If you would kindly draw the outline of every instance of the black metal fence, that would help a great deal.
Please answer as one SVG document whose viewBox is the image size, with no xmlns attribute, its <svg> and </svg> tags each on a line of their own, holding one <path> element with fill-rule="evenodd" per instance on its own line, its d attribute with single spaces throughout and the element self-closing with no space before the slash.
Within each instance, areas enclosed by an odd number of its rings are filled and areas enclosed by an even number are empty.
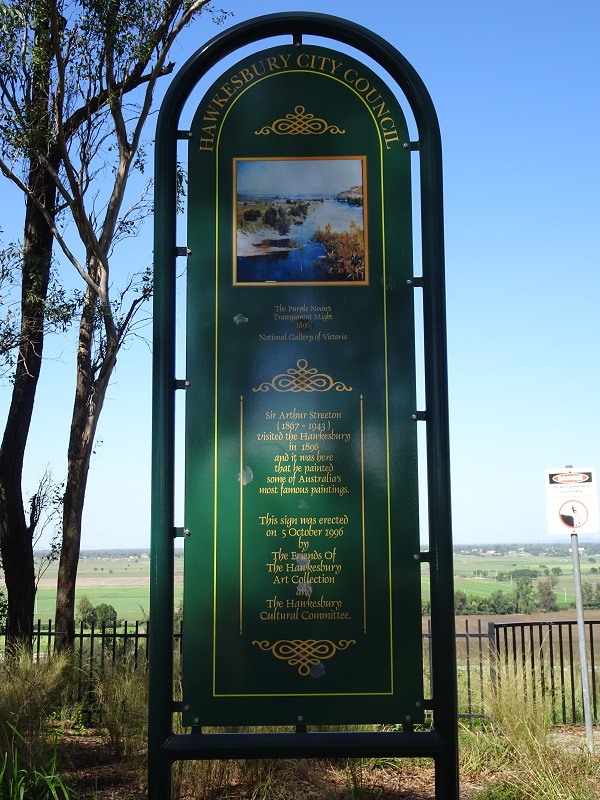
<svg viewBox="0 0 600 800">
<path fill-rule="evenodd" d="M 75 660 L 82 669 L 86 662 L 95 664 L 100 670 L 107 663 L 115 663 L 124 657 L 131 658 L 136 666 L 140 663 L 146 664 L 148 657 L 148 641 L 149 621 L 132 623 L 124 622 L 118 626 L 104 623 L 100 625 L 93 624 L 89 628 L 80 623 L 73 632 Z M 51 620 L 45 623 L 38 619 L 34 626 L 32 637 L 33 652 L 39 657 L 44 653 L 52 651 L 56 634 Z M 181 630 L 176 630 L 174 637 L 176 647 L 181 648 Z"/>
<path fill-rule="evenodd" d="M 582 687 L 577 625 L 576 621 L 541 621 L 543 622 L 504 623 L 490 624 L 490 642 L 493 638 L 496 657 L 492 676 L 497 681 L 509 670 L 519 675 L 524 695 L 543 699 L 550 704 L 553 721 L 558 724 L 579 723 L 583 721 Z M 595 662 L 600 646 L 600 620 L 585 620 L 585 632 L 589 669 L 590 697 L 594 722 L 598 722 L 598 699 L 600 674 Z"/>
<path fill-rule="evenodd" d="M 581 676 L 576 621 L 554 621 L 497 623 L 465 620 L 464 630 L 457 630 L 457 657 L 460 717 L 472 720 L 485 718 L 488 713 L 489 692 L 495 690 L 503 679 L 517 678 L 519 689 L 527 697 L 544 699 L 550 706 L 554 722 L 562 724 L 583 722 Z M 107 664 L 115 664 L 126 658 L 136 666 L 145 667 L 147 662 L 149 627 L 148 622 L 134 622 L 118 627 L 104 624 L 87 628 L 80 624 L 74 632 L 74 655 L 78 669 L 77 700 L 85 705 L 92 696 L 95 677 L 103 672 Z M 600 652 L 600 619 L 585 622 L 586 639 L 590 666 L 590 689 L 594 722 L 599 722 L 598 707 L 600 672 L 595 663 L 596 653 Z M 39 659 L 54 648 L 55 633 L 51 621 L 44 623 L 38 619 L 33 632 L 32 641 L 34 655 Z M 430 662 L 431 628 L 428 623 L 422 635 L 426 666 Z M 174 635 L 174 649 L 181 652 L 182 632 L 179 626 Z M 428 672 L 426 668 L 425 691 L 428 695 Z"/>
<path fill-rule="evenodd" d="M 473 621 L 465 620 L 463 631 L 457 628 L 456 637 L 459 717 L 470 720 L 486 718 L 485 698 L 490 685 L 490 679 L 493 674 L 491 667 L 495 650 L 495 641 L 492 628 L 478 619 Z M 431 624 L 428 619 L 426 629 L 423 633 L 423 643 L 425 654 L 425 661 L 431 673 Z M 425 677 L 425 695 L 429 691 L 427 671 Z"/>
</svg>

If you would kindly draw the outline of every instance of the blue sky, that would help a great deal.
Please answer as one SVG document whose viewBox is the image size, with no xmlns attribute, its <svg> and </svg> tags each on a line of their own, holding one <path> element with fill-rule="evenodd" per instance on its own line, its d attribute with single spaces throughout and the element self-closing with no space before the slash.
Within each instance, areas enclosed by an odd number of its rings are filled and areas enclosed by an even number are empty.
<svg viewBox="0 0 600 800">
<path fill-rule="evenodd" d="M 362 162 L 356 159 L 332 160 L 317 159 L 287 160 L 237 161 L 237 193 L 278 194 L 293 194 L 293 196 L 323 194 L 336 194 L 353 186 L 362 184 Z"/>
<path fill-rule="evenodd" d="M 599 132 L 600 128 L 600 6 L 596 1 L 514 0 L 492 3 L 475 0 L 360 3 L 265 1 L 258 6 L 237 1 L 223 6 L 234 13 L 225 28 L 249 18 L 252 12 L 325 11 L 360 24 L 387 38 L 417 69 L 431 94 L 440 120 L 444 153 L 447 293 L 454 537 L 456 542 L 555 541 L 546 534 L 544 470 L 571 464 L 580 467 L 600 466 L 599 396 L 600 182 Z M 150 350 L 138 339 L 121 354 L 100 425 L 100 442 L 90 472 L 82 548 L 149 546 Z M 26 463 L 26 481 L 33 492 L 37 475 L 51 462 L 57 479 L 63 475 L 73 393 L 75 332 L 49 341 Z M 5 180 L 0 182 L 5 242 L 21 235 L 23 202 Z M 187 30 L 172 54 L 178 66 L 217 31 L 206 17 Z M 119 254 L 125 271 L 133 262 L 144 267 L 151 259 L 151 225 L 142 237 Z M 0 388 L 0 411 L 3 415 L 10 386 Z M 276 43 L 265 40 L 256 50 Z"/>
</svg>

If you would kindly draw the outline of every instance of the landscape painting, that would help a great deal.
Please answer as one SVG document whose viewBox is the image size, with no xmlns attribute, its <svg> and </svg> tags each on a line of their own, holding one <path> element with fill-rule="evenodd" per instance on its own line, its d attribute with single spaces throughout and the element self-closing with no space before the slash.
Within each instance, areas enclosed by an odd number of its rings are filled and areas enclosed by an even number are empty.
<svg viewBox="0 0 600 800">
<path fill-rule="evenodd" d="M 362 157 L 340 158 L 254 159 L 235 159 L 234 167 L 236 207 L 234 225 L 234 284 L 295 283 L 319 283 L 368 284 L 366 197 L 366 159 Z"/>
</svg>

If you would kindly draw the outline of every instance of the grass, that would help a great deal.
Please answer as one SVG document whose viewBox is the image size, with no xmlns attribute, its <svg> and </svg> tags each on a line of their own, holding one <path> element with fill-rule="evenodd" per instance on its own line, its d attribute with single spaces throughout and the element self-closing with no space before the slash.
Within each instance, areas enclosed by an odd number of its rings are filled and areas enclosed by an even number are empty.
<svg viewBox="0 0 600 800">
<path fill-rule="evenodd" d="M 475 800 L 596 800 L 600 794 L 600 760 L 584 752 L 582 748 L 571 748 L 559 745 L 549 734 L 552 729 L 551 695 L 531 691 L 531 679 L 525 675 L 522 665 L 499 666 L 498 683 L 494 686 L 488 681 L 486 687 L 486 706 L 490 716 L 479 726 L 461 728 L 460 737 L 461 772 L 464 779 L 472 779 L 481 784 L 474 796 Z M 541 675 L 536 677 L 541 684 Z"/>
<path fill-rule="evenodd" d="M 63 704 L 64 694 L 73 676 L 70 656 L 63 654 L 50 658 L 33 659 L 29 651 L 24 647 L 18 647 L 15 653 L 5 652 L 0 662 L 0 725 L 9 726 L 4 732 L 5 739 L 2 743 L 8 750 L 13 738 L 10 731 L 17 730 L 27 739 L 29 749 L 32 753 L 39 733 L 42 739 L 46 711 L 54 706 Z"/>
<path fill-rule="evenodd" d="M 5 732 L 12 733 L 11 744 L 6 750 L 0 764 L 0 800 L 70 800 L 70 791 L 56 771 L 56 750 L 54 750 L 48 765 L 40 768 L 30 763 L 24 767 L 20 766 L 19 755 L 19 746 L 14 745 L 26 746 L 26 742 L 23 736 L 9 723 L 5 723 Z"/>
<path fill-rule="evenodd" d="M 102 710 L 102 723 L 108 734 L 113 753 L 121 758 L 138 759 L 146 746 L 148 731 L 147 723 L 148 713 L 148 686 L 146 670 L 137 667 L 132 659 L 126 659 L 120 663 L 107 665 L 102 676 L 96 681 L 95 692 L 99 706 Z"/>
<path fill-rule="evenodd" d="M 94 606 L 103 603 L 113 605 L 119 618 L 132 622 L 145 620 L 149 611 L 150 583 L 150 563 L 148 558 L 84 558 L 79 561 L 76 597 L 76 603 L 82 595 L 86 595 Z M 55 611 L 57 564 L 52 564 L 45 574 L 37 593 L 35 617 L 44 620 L 53 619 Z M 183 558 L 179 557 L 175 559 L 175 593 L 176 605 L 181 601 L 183 594 Z"/>
<path fill-rule="evenodd" d="M 79 800 L 82 796 L 102 800 L 106 797 L 124 800 L 143 795 L 146 761 L 147 672 L 126 659 L 95 678 L 95 696 L 102 710 L 102 738 L 111 754 L 110 773 L 118 776 L 124 763 L 135 779 L 128 786 L 110 787 L 110 794 L 98 794 L 90 784 L 90 768 L 85 783 L 77 780 L 77 772 L 70 768 L 68 782 L 61 776 L 53 743 L 59 734 L 82 745 L 86 738 L 84 730 L 68 729 L 68 684 L 78 678 L 69 660 L 62 657 L 33 660 L 25 650 L 0 662 L 0 728 L 5 734 L 0 760 L 0 800 L 22 797 L 37 800 Z M 460 728 L 460 759 L 462 780 L 469 785 L 469 800 L 596 800 L 600 795 L 600 758 L 590 756 L 580 747 L 562 747 L 554 735 L 548 695 L 531 691 L 530 679 L 519 664 L 498 668 L 498 683 L 493 686 L 487 677 L 484 688 L 488 718 Z M 175 763 L 173 800 L 211 800 L 222 797 L 251 800 L 374 800 L 402 796 L 410 787 L 413 797 L 432 796 L 432 763 L 427 759 L 340 759 L 336 761 L 187 761 Z M 63 712 L 50 721 L 44 710 L 62 703 Z"/>
<path fill-rule="evenodd" d="M 552 732 L 552 713 L 548 705 L 549 691 L 542 700 L 540 675 L 534 698 L 530 674 L 500 668 L 500 684 L 496 691 L 489 683 L 489 665 L 484 665 L 483 689 L 478 674 L 472 687 L 467 686 L 465 674 L 458 672 L 462 706 L 470 689 L 474 705 L 478 705 L 480 690 L 485 694 L 484 704 L 489 718 L 460 729 L 461 773 L 464 781 L 473 784 L 469 800 L 596 800 L 600 795 L 600 762 L 588 755 L 581 746 L 561 747 Z M 244 761 L 180 762 L 174 766 L 174 800 L 221 797 L 282 800 L 310 797 L 320 800 L 375 800 L 380 797 L 392 797 L 392 786 L 400 791 L 405 782 L 427 784 L 431 795 L 431 762 L 421 759 L 362 760 L 336 762 Z M 0 799 L 12 800 L 13 787 L 31 787 L 30 797 L 66 799 L 70 797 L 53 760 L 51 728 L 43 709 L 63 705 L 57 720 L 74 717 L 64 685 L 75 678 L 71 667 L 48 658 L 34 664 L 27 653 L 24 658 L 0 663 L 0 730 L 5 732 L 0 746 L 0 782 L 12 781 Z M 96 698 L 103 710 L 103 736 L 117 764 L 132 763 L 141 783 L 145 780 L 145 725 L 147 698 L 146 675 L 125 662 L 95 683 Z M 149 609 L 149 560 L 94 558 L 80 562 L 78 593 L 87 595 L 94 605 L 104 602 L 114 605 L 120 618 L 142 620 Z M 503 557 L 455 556 L 456 585 L 468 593 L 483 595 L 498 590 L 511 591 L 510 583 L 494 581 L 492 571 L 509 572 L 511 568 L 545 569 L 560 566 L 564 574 L 559 578 L 558 595 L 573 584 L 571 559 L 511 554 Z M 54 616 L 54 587 L 42 586 L 38 598 L 38 616 L 50 619 Z M 176 562 L 176 597 L 181 598 L 182 557 Z M 588 572 L 594 564 L 582 562 L 584 581 L 596 582 L 600 576 Z M 86 786 L 86 797 L 103 800 Z M 488 571 L 488 578 L 474 577 L 474 572 Z M 55 567 L 45 575 L 51 581 L 55 575 Z M 428 587 L 429 575 L 423 574 L 423 586 Z M 124 799 L 135 795 L 113 795 Z M 565 689 L 570 703 L 570 686 Z"/>
<path fill-rule="evenodd" d="M 0 663 L 0 755 L 0 800 L 69 800 L 68 790 L 56 771 L 56 752 L 47 730 L 47 711 L 55 705 L 62 705 L 69 682 L 73 676 L 70 658 L 64 655 L 49 659 L 33 660 L 28 650 L 21 647 L 13 653 L 5 653 Z"/>
</svg>

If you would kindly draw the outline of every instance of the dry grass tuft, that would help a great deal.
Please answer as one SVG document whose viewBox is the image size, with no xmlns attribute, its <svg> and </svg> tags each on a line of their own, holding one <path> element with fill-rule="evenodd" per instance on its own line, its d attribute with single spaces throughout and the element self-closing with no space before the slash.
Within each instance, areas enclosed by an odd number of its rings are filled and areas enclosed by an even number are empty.
<svg viewBox="0 0 600 800">
<path fill-rule="evenodd" d="M 488 686 L 487 701 L 491 717 L 481 729 L 461 731 L 461 765 L 464 776 L 486 781 L 485 785 L 472 795 L 478 800 L 596 800 L 600 795 L 600 760 L 580 751 L 557 747 L 549 735 L 552 725 L 551 707 L 548 695 L 524 693 L 525 679 L 520 666 L 510 665 L 499 670 L 497 687 Z"/>
</svg>

